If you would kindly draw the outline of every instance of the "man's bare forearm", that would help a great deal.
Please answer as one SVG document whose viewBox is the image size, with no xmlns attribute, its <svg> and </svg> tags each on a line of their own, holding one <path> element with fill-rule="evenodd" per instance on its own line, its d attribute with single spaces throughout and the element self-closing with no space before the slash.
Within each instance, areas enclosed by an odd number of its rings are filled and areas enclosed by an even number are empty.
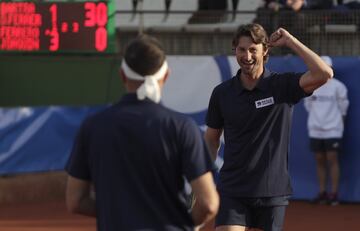
<svg viewBox="0 0 360 231">
<path fill-rule="evenodd" d="M 204 136 L 205 141 L 208 147 L 212 160 L 215 161 L 217 157 L 219 151 L 220 145 L 220 138 L 223 131 L 222 129 L 216 129 L 208 128 L 205 133 Z"/>
<path fill-rule="evenodd" d="M 78 207 L 74 212 L 79 214 L 92 217 L 96 217 L 96 208 L 95 201 L 94 199 L 90 197 L 86 197 L 81 200 Z"/>
<path fill-rule="evenodd" d="M 331 67 L 324 63 L 322 59 L 314 52 L 302 43 L 296 38 L 292 36 L 291 37 L 287 42 L 287 46 L 295 52 L 298 56 L 302 58 L 309 70 L 311 72 L 315 75 L 312 76 L 315 77 L 327 79 L 332 78 L 333 74 Z"/>
<path fill-rule="evenodd" d="M 216 141 L 210 142 L 207 142 L 212 160 L 215 161 L 217 157 L 220 147 L 220 140 Z"/>
</svg>

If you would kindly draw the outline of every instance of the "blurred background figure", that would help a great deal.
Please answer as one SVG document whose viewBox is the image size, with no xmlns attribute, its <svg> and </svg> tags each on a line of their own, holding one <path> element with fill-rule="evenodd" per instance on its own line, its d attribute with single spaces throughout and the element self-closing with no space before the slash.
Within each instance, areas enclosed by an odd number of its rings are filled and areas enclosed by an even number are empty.
<svg viewBox="0 0 360 231">
<path fill-rule="evenodd" d="M 266 8 L 274 11 L 278 11 L 284 9 L 296 11 L 299 11 L 304 5 L 306 1 L 304 0 L 264 0 L 264 3 Z"/>
<path fill-rule="evenodd" d="M 222 22 L 226 21 L 226 16 L 227 18 L 226 11 L 228 6 L 227 1 L 211 0 L 198 0 L 198 8 L 197 10 L 188 21 L 189 24 L 202 24 L 215 23 Z M 235 2 L 234 0 L 233 5 L 237 4 L 236 0 Z"/>
<path fill-rule="evenodd" d="M 360 0 L 339 0 L 337 1 L 339 5 L 343 6 L 348 9 L 360 9 Z"/>
<path fill-rule="evenodd" d="M 138 12 L 144 10 L 141 8 L 143 8 L 142 4 L 144 3 L 143 0 L 133 0 L 131 1 L 132 5 L 132 16 L 130 20 L 131 21 L 133 21 L 134 20 L 136 15 Z M 173 0 L 164 0 L 165 12 L 164 18 L 163 21 L 166 21 L 167 17 L 168 18 L 172 1 Z"/>
<path fill-rule="evenodd" d="M 344 84 L 334 78 L 329 80 L 325 85 L 314 91 L 313 95 L 305 99 L 304 103 L 305 107 L 308 112 L 308 131 L 310 139 L 310 149 L 314 152 L 316 160 L 317 172 L 319 184 L 319 192 L 317 196 L 314 200 L 315 203 L 337 205 L 338 203 L 338 190 L 340 170 L 339 169 L 338 154 L 341 148 L 341 141 L 344 129 L 344 119 L 346 115 L 349 104 L 349 101 L 347 95 L 347 89 Z M 330 57 L 326 56 L 322 56 L 322 59 L 330 66 L 332 66 L 332 61 Z M 328 175 L 331 183 L 331 187 L 330 191 L 327 191 L 327 183 Z"/>
<path fill-rule="evenodd" d="M 269 35 L 278 27 L 282 27 L 286 29 L 293 34 L 297 31 L 295 28 L 298 21 L 299 14 L 298 13 L 306 4 L 306 0 L 264 0 L 261 7 L 257 8 L 257 14 L 256 18 L 254 22 L 261 24 Z"/>
<path fill-rule="evenodd" d="M 125 51 L 120 70 L 120 74 L 127 93 L 122 96 L 119 102 L 85 120 L 81 126 L 66 168 L 68 175 L 66 194 L 66 202 L 68 210 L 73 213 L 95 217 L 97 221 L 97 230 L 117 231 L 122 230 L 189 230 L 194 230 L 194 226 L 200 226 L 213 218 L 217 213 L 219 201 L 212 175 L 213 166 L 209 154 L 197 125 L 190 119 L 180 114 L 166 108 L 161 104 L 161 92 L 169 74 L 169 70 L 164 51 L 159 41 L 152 36 L 142 35 L 131 41 Z M 186 191 L 185 184 L 189 184 L 196 199 L 192 206 L 187 205 L 191 194 Z"/>
<path fill-rule="evenodd" d="M 334 7 L 334 1 L 332 0 L 305 0 L 305 7 L 306 9 L 319 10 L 330 9 Z"/>
</svg>

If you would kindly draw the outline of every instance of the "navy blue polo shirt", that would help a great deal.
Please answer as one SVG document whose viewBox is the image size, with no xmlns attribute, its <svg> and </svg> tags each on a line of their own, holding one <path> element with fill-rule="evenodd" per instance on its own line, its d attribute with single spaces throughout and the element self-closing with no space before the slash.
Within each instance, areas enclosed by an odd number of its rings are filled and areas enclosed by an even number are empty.
<svg viewBox="0 0 360 231">
<path fill-rule="evenodd" d="M 99 231 L 140 230 L 193 230 L 193 222 L 188 209 L 188 201 L 189 193 L 185 188 L 185 179 L 190 182 L 209 171 L 211 171 L 213 166 L 207 149 L 198 126 L 190 119 L 185 116 L 168 109 L 147 99 L 139 101 L 134 94 L 127 94 L 115 105 L 85 120 L 80 129 L 66 168 L 69 174 L 73 177 L 94 183 L 96 194 L 97 227 Z"/>
<path fill-rule="evenodd" d="M 218 186 L 219 192 L 223 195 L 233 197 L 272 197 L 289 195 L 292 191 L 288 171 L 288 149 L 293 105 L 307 95 L 299 85 L 300 73 L 289 73 L 277 74 L 266 69 L 253 90 L 248 90 L 243 87 L 240 78 L 240 69 L 235 77 L 218 85 L 213 91 L 210 100 L 206 120 L 207 126 L 216 129 L 224 129 L 225 144 L 224 149 L 224 164 L 220 171 Z"/>
</svg>

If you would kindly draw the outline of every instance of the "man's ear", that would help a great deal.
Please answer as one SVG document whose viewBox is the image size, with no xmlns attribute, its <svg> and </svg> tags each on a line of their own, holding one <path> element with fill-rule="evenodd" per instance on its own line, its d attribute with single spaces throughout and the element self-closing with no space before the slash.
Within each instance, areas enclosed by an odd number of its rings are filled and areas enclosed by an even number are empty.
<svg viewBox="0 0 360 231">
<path fill-rule="evenodd" d="M 264 55 L 264 57 L 268 54 L 269 50 L 269 48 L 265 48 L 264 51 L 263 57 Z"/>
<path fill-rule="evenodd" d="M 165 77 L 164 75 L 163 81 L 166 82 L 170 74 L 170 69 L 168 68 L 167 72 L 165 73 Z"/>
<path fill-rule="evenodd" d="M 160 86 L 160 87 L 164 87 L 163 86 L 167 80 L 169 76 L 170 72 L 170 70 L 168 69 L 163 78 L 159 80 L 158 81 L 158 82 Z"/>
<path fill-rule="evenodd" d="M 121 68 L 120 70 L 120 76 L 123 83 L 126 83 L 127 81 L 127 79 L 123 70 Z"/>
</svg>

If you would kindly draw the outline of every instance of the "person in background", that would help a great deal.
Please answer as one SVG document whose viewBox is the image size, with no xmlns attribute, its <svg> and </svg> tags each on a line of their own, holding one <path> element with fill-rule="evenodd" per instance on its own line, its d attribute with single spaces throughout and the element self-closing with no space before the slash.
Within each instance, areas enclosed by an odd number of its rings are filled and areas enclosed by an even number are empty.
<svg viewBox="0 0 360 231">
<path fill-rule="evenodd" d="M 334 1 L 332 0 L 306 0 L 305 7 L 304 7 L 305 9 L 314 10 L 319 10 L 332 9 L 334 6 Z"/>
<path fill-rule="evenodd" d="M 317 173 L 319 184 L 319 191 L 318 195 L 314 200 L 314 202 L 323 204 L 328 203 L 332 205 L 338 205 L 338 196 L 339 176 L 340 174 L 338 156 L 341 146 L 344 128 L 344 120 L 348 110 L 349 102 L 347 95 L 347 89 L 344 84 L 337 79 L 333 78 L 316 90 L 314 92 L 312 96 L 305 99 L 304 105 L 308 113 L 308 121 L 307 123 L 310 140 L 310 149 L 314 152 L 316 160 Z M 332 66 L 332 61 L 330 57 L 326 56 L 322 56 L 322 59 L 330 66 Z M 327 176 L 329 176 L 331 184 L 331 188 L 329 192 L 327 192 Z"/>
<path fill-rule="evenodd" d="M 301 30 L 303 20 L 300 11 L 305 7 L 306 1 L 304 0 L 264 0 L 262 6 L 257 9 L 257 15 L 254 22 L 259 24 L 263 26 L 264 28 L 269 34 L 277 29 L 277 28 L 282 27 L 288 31 L 293 34 L 297 33 L 299 29 Z"/>
<path fill-rule="evenodd" d="M 360 0 L 338 0 L 338 5 L 345 7 L 347 9 L 360 9 Z"/>
<path fill-rule="evenodd" d="M 287 10 L 291 10 L 296 12 L 302 9 L 304 6 L 306 2 L 305 0 L 264 0 L 264 2 L 265 8 L 269 9 L 275 12 L 285 9 Z"/>
<path fill-rule="evenodd" d="M 127 92 L 118 103 L 86 119 L 81 126 L 66 168 L 68 175 L 66 198 L 67 207 L 70 212 L 97 217 L 97 229 L 101 231 L 140 230 L 189 231 L 204 224 L 216 215 L 219 204 L 219 200 L 212 174 L 213 167 L 208 150 L 198 127 L 194 121 L 187 117 L 164 107 L 161 103 L 161 90 L 169 74 L 168 66 L 164 52 L 159 42 L 153 37 L 142 35 L 134 40 L 128 45 L 123 58 L 120 72 Z M 185 182 L 189 182 L 196 200 L 191 209 L 187 202 L 190 197 Z M 95 194 L 91 193 L 93 185 Z"/>
</svg>

